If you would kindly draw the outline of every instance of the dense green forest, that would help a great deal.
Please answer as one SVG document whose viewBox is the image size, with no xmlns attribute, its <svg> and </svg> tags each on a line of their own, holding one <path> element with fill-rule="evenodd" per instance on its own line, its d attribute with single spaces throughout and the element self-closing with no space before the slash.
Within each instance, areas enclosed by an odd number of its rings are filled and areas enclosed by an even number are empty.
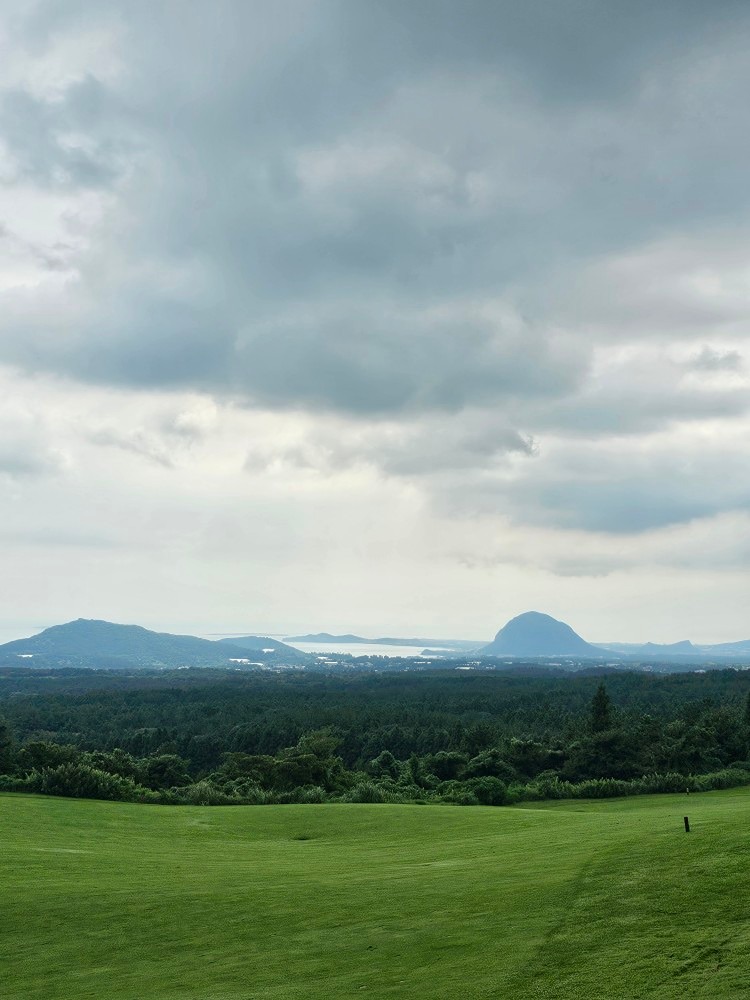
<svg viewBox="0 0 750 1000">
<path fill-rule="evenodd" d="M 599 796 L 720 787 L 750 783 L 750 673 L 733 670 L 661 675 L 617 671 L 559 675 L 545 671 L 450 671 L 337 675 L 261 672 L 176 671 L 167 673 L 4 669 L 0 675 L 0 789 L 159 802 L 252 803 L 323 801 L 407 801 L 500 804 L 528 799 Z"/>
</svg>

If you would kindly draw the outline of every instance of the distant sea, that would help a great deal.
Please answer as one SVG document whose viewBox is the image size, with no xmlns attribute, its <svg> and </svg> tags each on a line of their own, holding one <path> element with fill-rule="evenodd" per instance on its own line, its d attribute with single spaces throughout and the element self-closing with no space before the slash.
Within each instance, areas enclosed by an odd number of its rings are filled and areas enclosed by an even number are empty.
<svg viewBox="0 0 750 1000">
<path fill-rule="evenodd" d="M 287 644 L 307 653 L 324 656 L 328 654 L 350 654 L 354 656 L 377 656 L 404 657 L 421 656 L 424 646 L 406 646 L 386 644 L 338 643 L 287 642 Z"/>
</svg>

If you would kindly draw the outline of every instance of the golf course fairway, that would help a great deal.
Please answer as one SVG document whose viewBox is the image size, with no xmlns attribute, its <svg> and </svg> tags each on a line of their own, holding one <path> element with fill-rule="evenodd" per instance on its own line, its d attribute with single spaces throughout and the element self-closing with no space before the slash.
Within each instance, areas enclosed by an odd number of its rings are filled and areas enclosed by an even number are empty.
<svg viewBox="0 0 750 1000">
<path fill-rule="evenodd" d="M 442 998 L 714 998 L 750 997 L 750 790 L 494 808 L 352 804 L 250 807 L 169 807 L 0 794 L 0 993 L 5 1000 L 188 1000 L 337 1000 L 345 997 Z M 693 829 L 683 831 L 686 813 Z"/>
</svg>

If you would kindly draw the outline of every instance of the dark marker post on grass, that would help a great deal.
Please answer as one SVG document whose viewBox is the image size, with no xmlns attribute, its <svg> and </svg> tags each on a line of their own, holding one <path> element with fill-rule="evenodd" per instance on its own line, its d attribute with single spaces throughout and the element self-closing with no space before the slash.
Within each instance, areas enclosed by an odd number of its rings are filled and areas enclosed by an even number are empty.
<svg viewBox="0 0 750 1000">
<path fill-rule="evenodd" d="M 690 830 L 689 820 L 688 816 L 684 816 L 684 822 L 685 832 L 689 834 Z"/>
</svg>

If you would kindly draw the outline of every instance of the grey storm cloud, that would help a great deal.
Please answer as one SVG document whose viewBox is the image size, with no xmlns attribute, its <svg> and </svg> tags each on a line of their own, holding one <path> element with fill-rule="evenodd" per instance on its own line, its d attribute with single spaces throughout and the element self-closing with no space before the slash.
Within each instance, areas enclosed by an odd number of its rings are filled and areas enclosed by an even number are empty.
<svg viewBox="0 0 750 1000">
<path fill-rule="evenodd" d="M 750 475 L 743 460 L 744 448 L 740 443 L 705 448 L 700 452 L 661 445 L 657 448 L 645 449 L 631 442 L 627 447 L 616 449 L 597 444 L 584 452 L 563 448 L 544 465 L 538 464 L 523 478 L 478 484 L 478 494 L 485 490 L 485 505 L 500 502 L 518 521 L 596 532 L 630 535 L 717 516 L 726 512 L 750 513 Z M 726 469 L 735 469 L 734 476 L 726 476 Z"/>
<path fill-rule="evenodd" d="M 561 5 L 481 2 L 215 4 L 37 4 L 16 28 L 33 55 L 85 22 L 111 26 L 123 72 L 102 81 L 89 72 L 46 97 L 13 87 L 0 98 L 0 131 L 14 175 L 41 187 L 98 189 L 115 199 L 77 260 L 77 274 L 49 305 L 53 318 L 31 319 L 19 297 L 8 296 L 3 358 L 32 370 L 46 368 L 94 381 L 148 387 L 195 388 L 260 405 L 377 414 L 461 407 L 521 395 L 570 395 L 585 381 L 593 336 L 561 338 L 545 288 L 574 264 L 624 250 L 670 230 L 747 212 L 748 72 L 741 50 L 750 16 L 743 4 L 575 2 Z M 521 317 L 510 332 L 503 319 L 477 319 L 477 305 L 492 300 Z M 717 45 L 725 53 L 726 73 L 713 74 Z"/>
<path fill-rule="evenodd" d="M 72 247 L 58 243 L 51 246 L 47 246 L 22 239 L 6 226 L 0 223 L 0 246 L 3 246 L 11 258 L 24 259 L 30 260 L 38 266 L 48 271 L 62 271 L 67 269 L 68 265 L 66 259 L 69 255 Z"/>
<path fill-rule="evenodd" d="M 601 470 L 558 468 L 546 439 L 645 438 L 667 428 L 743 418 L 750 404 L 742 360 L 748 320 L 744 278 L 748 208 L 750 8 L 743 2 L 572 0 L 562 3 L 483 0 L 200 2 L 41 1 L 24 9 L 0 3 L 18 42 L 32 62 L 82 30 L 100 30 L 112 57 L 104 71 L 85 65 L 52 88 L 11 80 L 0 94 L 2 181 L 58 197 L 94 199 L 99 210 L 88 223 L 72 209 L 64 218 L 76 237 L 50 249 L 13 235 L 13 252 L 33 256 L 51 276 L 47 284 L 0 289 L 0 362 L 122 389 L 200 392 L 227 404 L 352 422 L 337 436 L 314 430 L 298 445 L 265 444 L 246 458 L 250 472 L 281 462 L 334 474 L 362 461 L 396 477 L 420 479 L 445 508 L 460 500 L 514 518 L 594 531 L 633 532 L 744 508 L 745 486 L 710 491 L 680 468 L 642 466 L 635 449 L 613 466 L 602 453 Z M 93 430 L 87 440 L 172 468 L 183 440 L 200 439 L 203 430 L 162 427 Z M 663 355 L 639 353 L 658 341 Z"/>
<path fill-rule="evenodd" d="M 5 92 L 0 100 L 0 133 L 4 147 L 11 153 L 13 167 L 4 181 L 22 181 L 55 188 L 105 188 L 110 186 L 118 176 L 117 151 L 111 139 L 106 134 L 97 136 L 98 127 L 107 111 L 108 102 L 99 83 L 90 77 L 69 87 L 62 100 L 44 101 L 22 90 L 12 89 Z M 102 106 L 96 110 L 98 94 L 102 95 Z M 85 132 L 85 143 L 79 137 Z"/>
<path fill-rule="evenodd" d="M 688 365 L 692 369 L 711 372 L 720 371 L 739 371 L 743 366 L 743 355 L 737 350 L 720 351 L 709 346 L 705 346 L 689 360 Z"/>
<path fill-rule="evenodd" d="M 575 395 L 562 396 L 557 399 L 541 398 L 525 406 L 525 418 L 537 431 L 596 438 L 608 435 L 627 436 L 643 435 L 680 422 L 687 426 L 708 420 L 739 418 L 750 409 L 750 384 L 723 386 L 685 380 L 686 373 L 694 372 L 698 375 L 740 370 L 739 352 L 723 352 L 705 348 L 702 352 L 685 363 L 663 358 L 656 360 L 649 357 L 616 365 L 589 382 Z"/>
<path fill-rule="evenodd" d="M 258 445 L 251 448 L 246 456 L 245 467 L 247 471 L 270 468 L 278 464 L 334 474 L 361 465 L 371 466 L 391 476 L 415 479 L 467 473 L 480 466 L 502 467 L 509 456 L 534 457 L 536 448 L 533 438 L 522 435 L 491 414 L 477 410 L 465 412 L 458 418 L 454 416 L 417 420 L 406 425 L 390 423 L 366 429 L 339 426 L 329 427 L 283 449 Z"/>
</svg>

